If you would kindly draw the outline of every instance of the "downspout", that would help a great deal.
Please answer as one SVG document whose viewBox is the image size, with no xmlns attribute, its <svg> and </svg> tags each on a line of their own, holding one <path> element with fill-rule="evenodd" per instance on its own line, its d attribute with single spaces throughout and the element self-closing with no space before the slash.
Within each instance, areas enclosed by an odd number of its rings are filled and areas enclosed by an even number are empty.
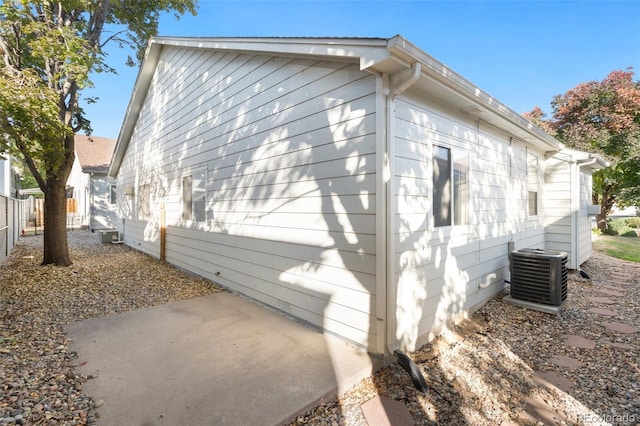
<svg viewBox="0 0 640 426">
<path fill-rule="evenodd" d="M 94 216 L 94 198 L 93 200 L 94 194 L 93 186 L 94 178 L 93 180 L 94 175 L 93 171 L 89 176 L 89 207 L 88 205 L 89 211 L 89 230 L 92 231 L 94 230 L 93 224 Z"/>
<path fill-rule="evenodd" d="M 576 174 L 576 181 L 575 188 L 577 191 L 576 197 L 577 203 L 573 217 L 573 228 L 575 231 L 573 237 L 574 250 L 572 250 L 572 262 L 575 268 L 575 270 L 580 271 L 579 259 L 580 239 L 580 228 L 579 224 L 580 220 L 580 194 L 581 196 L 580 187 L 580 169 L 584 166 L 593 165 L 597 160 L 597 158 L 593 157 L 587 160 L 580 160 L 576 162 L 577 167 Z"/>
<path fill-rule="evenodd" d="M 414 62 L 411 66 L 410 75 L 390 88 L 390 77 L 386 75 L 387 86 L 385 103 L 386 107 L 385 115 L 386 121 L 385 153 L 388 159 L 388 176 L 386 180 L 385 205 L 387 214 L 386 229 L 386 251 L 385 255 L 386 273 L 386 336 L 385 340 L 387 349 L 390 354 L 394 354 L 399 349 L 396 336 L 397 326 L 396 312 L 397 308 L 397 291 L 395 280 L 395 267 L 394 263 L 395 253 L 395 238 L 394 233 L 395 227 L 394 190 L 394 173 L 393 166 L 395 149 L 394 145 L 395 133 L 394 107 L 395 103 L 395 98 L 405 91 L 418 80 L 421 74 L 421 62 Z"/>
</svg>

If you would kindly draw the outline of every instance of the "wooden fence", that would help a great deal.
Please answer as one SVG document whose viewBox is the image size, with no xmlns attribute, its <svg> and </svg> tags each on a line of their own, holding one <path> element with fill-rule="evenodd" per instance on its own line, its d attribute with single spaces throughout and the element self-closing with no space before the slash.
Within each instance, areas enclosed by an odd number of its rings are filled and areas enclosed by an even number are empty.
<svg viewBox="0 0 640 426">
<path fill-rule="evenodd" d="M 44 217 L 44 199 L 35 199 L 35 209 L 33 217 L 33 221 L 32 225 L 36 227 L 43 227 L 45 222 Z M 78 213 L 77 200 L 73 198 L 67 198 L 67 215 Z"/>
</svg>

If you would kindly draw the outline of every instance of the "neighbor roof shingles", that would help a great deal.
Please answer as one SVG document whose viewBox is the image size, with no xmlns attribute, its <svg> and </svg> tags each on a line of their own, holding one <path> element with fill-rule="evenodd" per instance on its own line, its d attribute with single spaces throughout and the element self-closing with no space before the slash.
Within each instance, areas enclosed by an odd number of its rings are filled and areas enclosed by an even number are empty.
<svg viewBox="0 0 640 426">
<path fill-rule="evenodd" d="M 75 150 L 83 172 L 86 173 L 107 173 L 115 146 L 117 140 L 113 139 L 93 136 L 75 135 Z"/>
</svg>

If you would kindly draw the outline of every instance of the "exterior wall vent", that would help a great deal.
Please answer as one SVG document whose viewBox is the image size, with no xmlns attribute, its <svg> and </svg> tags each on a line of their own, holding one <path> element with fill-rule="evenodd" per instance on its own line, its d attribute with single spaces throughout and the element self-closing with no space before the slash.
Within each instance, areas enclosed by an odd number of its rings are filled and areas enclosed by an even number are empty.
<svg viewBox="0 0 640 426">
<path fill-rule="evenodd" d="M 567 253 L 557 251 L 527 248 L 511 252 L 511 296 L 516 299 L 537 303 L 558 306 L 564 302 L 568 293 L 568 284 Z"/>
</svg>

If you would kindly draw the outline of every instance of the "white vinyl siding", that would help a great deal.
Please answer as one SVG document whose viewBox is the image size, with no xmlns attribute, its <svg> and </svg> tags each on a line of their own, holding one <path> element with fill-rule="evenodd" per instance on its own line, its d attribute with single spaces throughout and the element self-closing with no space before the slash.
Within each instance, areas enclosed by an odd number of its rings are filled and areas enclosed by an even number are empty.
<svg viewBox="0 0 640 426">
<path fill-rule="evenodd" d="M 545 160 L 545 219 L 547 248 L 568 253 L 568 268 L 576 269 L 591 256 L 592 251 L 591 218 L 588 213 L 588 208 L 591 203 L 592 181 L 592 172 L 589 168 L 579 167 L 576 160 L 568 154 L 561 154 Z"/>
<path fill-rule="evenodd" d="M 166 47 L 162 53 L 119 174 L 119 188 L 150 180 L 159 183 L 154 195 L 165 205 L 167 228 L 166 257 L 170 263 L 203 276 L 365 347 L 375 345 L 375 214 L 376 144 L 375 76 L 361 71 L 356 64 L 214 52 Z M 144 227 L 125 225 L 131 242 L 146 240 L 156 248 L 159 213 L 154 210 Z M 182 180 L 186 176 L 192 177 L 191 224 L 186 224 Z"/>
<path fill-rule="evenodd" d="M 562 159 L 552 157 L 545 161 L 545 217 L 547 248 L 553 250 L 562 251 L 567 252 L 570 264 L 572 261 L 572 250 L 573 246 L 572 237 L 574 224 L 573 220 L 572 203 L 570 194 L 575 184 L 572 172 L 572 166 L 569 161 Z M 570 268 L 576 268 L 571 263 Z"/>
<path fill-rule="evenodd" d="M 544 248 L 544 229 L 538 218 L 528 216 L 527 146 L 492 128 L 473 121 L 468 117 L 419 98 L 407 96 L 397 100 L 395 107 L 395 152 L 393 164 L 394 208 L 394 264 L 397 287 L 397 333 L 402 347 L 411 351 L 431 338 L 450 321 L 458 319 L 468 310 L 484 302 L 503 288 L 509 265 L 508 252 L 509 242 L 514 240 L 516 249 L 527 247 Z M 433 219 L 433 153 L 440 146 L 451 150 L 453 162 L 459 157 L 458 168 L 462 171 L 466 168 L 466 188 L 460 187 L 458 192 L 468 192 L 467 225 L 451 226 L 437 227 Z"/>
</svg>

